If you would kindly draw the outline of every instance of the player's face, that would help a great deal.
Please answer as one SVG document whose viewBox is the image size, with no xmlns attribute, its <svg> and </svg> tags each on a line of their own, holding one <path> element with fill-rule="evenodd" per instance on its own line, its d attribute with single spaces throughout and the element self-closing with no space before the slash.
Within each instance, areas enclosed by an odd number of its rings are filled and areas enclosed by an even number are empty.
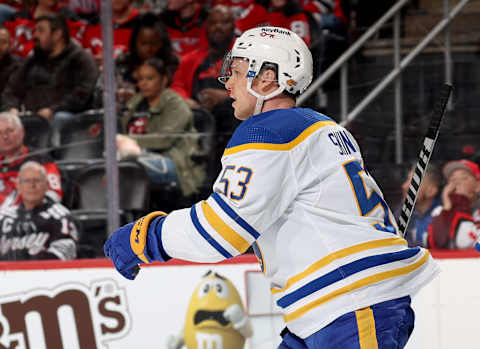
<svg viewBox="0 0 480 349">
<path fill-rule="evenodd" d="M 22 198 L 22 200 L 26 206 L 35 207 L 43 201 L 46 192 L 48 188 L 47 180 L 39 169 L 33 168 L 27 168 L 22 170 L 19 174 L 18 181 L 18 191 Z"/>
<path fill-rule="evenodd" d="M 167 81 L 166 77 L 162 75 L 154 68 L 148 65 L 143 65 L 139 67 L 137 72 L 138 78 L 137 82 L 139 90 L 146 99 L 152 99 L 160 95 L 166 85 Z"/>
<path fill-rule="evenodd" d="M 17 150 L 23 145 L 24 132 L 23 128 L 11 120 L 0 120 L 0 153 L 8 154 Z"/>
<path fill-rule="evenodd" d="M 455 194 L 463 195 L 469 198 L 471 202 L 475 202 L 480 192 L 480 182 L 468 170 L 462 169 L 457 169 L 452 172 L 448 178 L 448 185 L 453 184 L 455 187 Z"/>
<path fill-rule="evenodd" d="M 234 114 L 237 119 L 241 120 L 245 120 L 253 114 L 256 102 L 256 97 L 250 94 L 247 89 L 247 83 L 248 61 L 236 58 L 232 63 L 231 68 L 231 75 L 227 81 L 225 86 L 229 93 L 230 97 L 234 99 L 232 105 L 234 109 Z"/>
</svg>

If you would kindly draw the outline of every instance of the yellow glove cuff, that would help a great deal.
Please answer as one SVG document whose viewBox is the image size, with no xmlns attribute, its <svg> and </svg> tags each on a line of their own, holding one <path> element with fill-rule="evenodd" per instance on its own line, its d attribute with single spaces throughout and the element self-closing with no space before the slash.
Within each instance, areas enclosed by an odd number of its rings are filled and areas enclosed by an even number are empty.
<svg viewBox="0 0 480 349">
<path fill-rule="evenodd" d="M 161 211 L 155 211 L 137 220 L 134 225 L 131 232 L 130 237 L 130 242 L 132 251 L 145 263 L 151 263 L 145 255 L 144 252 L 145 251 L 147 235 L 150 222 L 158 216 L 167 215 L 167 214 Z"/>
</svg>

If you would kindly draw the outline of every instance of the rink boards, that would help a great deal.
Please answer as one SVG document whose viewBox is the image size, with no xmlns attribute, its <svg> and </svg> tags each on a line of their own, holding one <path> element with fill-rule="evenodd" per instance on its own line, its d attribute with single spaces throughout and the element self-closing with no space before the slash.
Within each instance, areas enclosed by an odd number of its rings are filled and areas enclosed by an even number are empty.
<svg viewBox="0 0 480 349">
<path fill-rule="evenodd" d="M 184 326 L 187 307 L 195 287 L 209 269 L 229 278 L 238 290 L 250 316 L 255 330 L 254 337 L 246 342 L 245 348 L 266 349 L 276 348 L 279 341 L 278 333 L 284 325 L 276 307 L 271 302 L 268 285 L 261 273 L 255 257 L 247 255 L 238 257 L 217 265 L 196 264 L 175 260 L 166 263 L 144 267 L 135 281 L 124 280 L 114 269 L 108 260 L 82 260 L 66 262 L 49 261 L 41 262 L 0 262 L 0 349 L 115 349 L 128 348 L 157 349 L 166 348 L 166 337 L 171 334 L 178 334 Z M 456 348 L 469 349 L 479 348 L 478 335 L 480 328 L 480 260 L 475 252 L 433 251 L 442 269 L 440 276 L 416 295 L 412 301 L 417 316 L 416 329 L 406 349 L 432 348 L 437 349 Z"/>
</svg>

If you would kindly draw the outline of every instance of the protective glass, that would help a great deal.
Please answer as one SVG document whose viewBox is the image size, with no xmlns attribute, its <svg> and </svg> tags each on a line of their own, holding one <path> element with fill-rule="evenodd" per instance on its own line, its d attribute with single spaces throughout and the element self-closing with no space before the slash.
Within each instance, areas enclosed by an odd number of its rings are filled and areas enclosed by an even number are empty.
<svg viewBox="0 0 480 349">
<path fill-rule="evenodd" d="M 225 84 L 231 76 L 232 75 L 231 66 L 233 59 L 232 52 L 228 51 L 225 55 L 223 59 L 222 65 L 219 73 L 218 80 L 220 83 Z"/>
</svg>

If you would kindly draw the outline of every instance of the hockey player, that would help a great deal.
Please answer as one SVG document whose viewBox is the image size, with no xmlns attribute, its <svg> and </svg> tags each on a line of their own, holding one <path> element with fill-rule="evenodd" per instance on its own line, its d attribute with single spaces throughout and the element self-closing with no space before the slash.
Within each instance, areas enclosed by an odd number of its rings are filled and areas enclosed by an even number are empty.
<svg viewBox="0 0 480 349">
<path fill-rule="evenodd" d="M 256 253 L 264 273 L 270 282 L 274 300 L 283 309 L 286 325 L 279 348 L 303 349 L 338 348 L 346 349 L 403 348 L 414 326 L 414 313 L 410 306 L 410 297 L 436 275 L 437 268 L 428 251 L 420 247 L 408 248 L 406 241 L 398 236 L 396 223 L 374 179 L 365 171 L 358 145 L 350 133 L 331 119 L 310 109 L 295 108 L 295 97 L 306 90 L 312 79 L 312 56 L 305 43 L 292 31 L 275 27 L 260 27 L 247 31 L 237 39 L 230 53 L 225 59 L 222 78 L 234 102 L 235 116 L 243 121 L 233 135 L 222 157 L 223 168 L 213 187 L 211 197 L 188 208 L 174 211 L 169 214 L 154 212 L 117 230 L 106 243 L 105 252 L 126 279 L 134 279 L 138 271 L 137 264 L 168 260 L 173 257 L 199 262 L 216 262 L 244 253 L 251 245 Z"/>
</svg>

